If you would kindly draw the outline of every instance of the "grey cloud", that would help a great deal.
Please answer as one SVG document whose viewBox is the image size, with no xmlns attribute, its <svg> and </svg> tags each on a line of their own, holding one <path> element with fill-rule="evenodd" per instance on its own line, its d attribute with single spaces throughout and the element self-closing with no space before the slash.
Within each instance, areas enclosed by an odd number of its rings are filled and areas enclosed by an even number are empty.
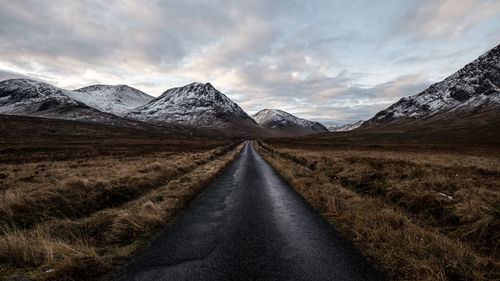
<svg viewBox="0 0 500 281">
<path fill-rule="evenodd" d="M 252 89 L 244 88 L 240 89 L 241 92 L 254 91 L 253 96 L 259 101 L 243 103 L 250 111 L 255 112 L 270 104 L 286 109 L 300 116 L 318 120 L 340 120 L 344 122 L 351 122 L 371 117 L 377 112 L 385 108 L 403 96 L 414 95 L 423 90 L 431 84 L 421 75 L 412 75 L 399 77 L 392 81 L 380 84 L 374 87 L 366 87 L 355 83 L 351 77 L 364 76 L 363 72 L 353 75 L 342 70 L 337 76 L 329 77 L 322 74 L 305 76 L 305 79 L 289 79 L 290 72 L 269 70 L 266 63 L 252 65 L 240 70 L 239 76 L 244 78 L 243 86 L 251 85 Z M 290 62 L 290 69 L 307 72 L 307 65 L 295 61 L 284 56 L 281 63 Z M 294 99 L 300 99 L 299 103 Z"/>
<path fill-rule="evenodd" d="M 356 84 L 352 85 L 348 74 L 342 73 L 335 77 L 316 77 L 291 84 L 287 81 L 272 80 L 264 72 L 256 70 L 250 77 L 248 81 L 261 81 L 258 86 L 265 92 L 272 92 L 274 103 L 282 107 L 287 107 L 300 116 L 321 120 L 328 119 L 332 120 L 355 121 L 371 117 L 377 112 L 385 108 L 402 97 L 417 94 L 432 84 L 422 76 L 418 75 L 399 77 L 392 81 L 381 84 L 374 87 L 365 87 Z M 262 106 L 261 102 L 250 105 L 251 110 L 257 111 Z M 295 101 L 294 98 L 302 99 L 300 103 Z"/>
<path fill-rule="evenodd" d="M 182 0 L 158 1 L 106 0 L 69 1 L 61 0 L 22 0 L 0 2 L 0 68 L 6 77 L 14 72 L 38 78 L 61 87 L 76 88 L 93 83 L 124 83 L 137 86 L 148 93 L 159 94 L 167 88 L 196 80 L 212 82 L 238 101 L 247 111 L 254 112 L 265 107 L 280 107 L 308 118 L 357 121 L 368 117 L 402 96 L 417 93 L 429 84 L 427 75 L 402 75 L 395 68 L 393 77 L 366 86 L 361 82 L 374 73 L 364 69 L 364 59 L 377 58 L 381 68 L 388 68 L 395 65 L 412 65 L 440 61 L 440 68 L 455 57 L 462 57 L 471 46 L 457 47 L 451 51 L 422 40 L 408 39 L 403 33 L 410 31 L 419 31 L 418 26 L 434 14 L 421 9 L 420 1 L 405 1 L 402 6 L 410 11 L 413 3 L 415 9 L 397 21 L 397 16 L 385 21 L 393 11 L 382 5 L 373 8 L 379 15 L 366 8 L 366 2 L 360 1 L 309 2 L 305 1 L 259 1 L 255 0 L 235 1 L 204 1 Z M 402 27 L 398 34 L 372 27 L 380 22 L 384 28 L 395 24 Z M 481 16 L 474 12 L 462 31 L 474 25 Z M 361 69 L 350 69 L 348 65 L 354 61 L 363 64 Z M 392 50 L 388 47 L 397 41 L 398 46 Z M 349 23 L 353 11 L 356 20 Z M 393 1 L 391 5 L 397 5 L 402 1 Z M 405 74 L 422 72 L 411 70 Z M 427 5 L 438 5 L 425 0 Z M 416 49 L 428 52 L 410 52 Z"/>
<path fill-rule="evenodd" d="M 410 32 L 413 36 L 424 38 L 432 37 L 437 38 L 448 38 L 448 39 L 461 37 L 467 32 L 484 21 L 493 16 L 497 16 L 500 11 L 500 2 L 493 0 L 463 0 L 458 3 L 454 0 L 422 0 L 414 3 L 400 19 L 396 27 L 396 31 L 402 33 L 406 33 Z"/>
<path fill-rule="evenodd" d="M 239 19 L 207 2 L 199 3 L 195 5 L 188 5 L 188 1 L 162 1 L 157 7 L 156 2 L 144 3 L 150 7 L 147 11 L 125 9 L 118 4 L 105 5 L 99 1 L 76 2 L 58 1 L 45 2 L 41 1 L 13 1 L 8 3 L 4 3 L 0 13 L 0 23 L 3 27 L 2 32 L 2 49 L 12 51 L 16 50 L 28 54 L 35 53 L 53 56 L 66 56 L 94 61 L 109 56 L 115 57 L 122 51 L 139 53 L 154 63 L 165 61 L 180 61 L 183 57 L 194 49 L 200 48 L 235 28 Z"/>
<path fill-rule="evenodd" d="M 8 71 L 0 70 L 0 81 L 7 80 L 7 79 L 24 78 L 31 78 L 29 76 L 14 72 Z"/>
</svg>

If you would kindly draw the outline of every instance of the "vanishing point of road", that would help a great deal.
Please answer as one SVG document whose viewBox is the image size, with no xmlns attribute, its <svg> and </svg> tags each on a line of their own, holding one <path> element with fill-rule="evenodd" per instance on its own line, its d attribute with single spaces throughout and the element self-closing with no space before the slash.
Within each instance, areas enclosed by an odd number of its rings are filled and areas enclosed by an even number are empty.
<svg viewBox="0 0 500 281">
<path fill-rule="evenodd" d="M 204 191 L 174 223 L 162 231 L 158 239 L 142 254 L 137 257 L 123 272 L 119 280 L 125 281 L 198 280 L 202 281 L 219 280 L 386 280 L 385 275 L 370 266 L 358 251 L 295 191 L 255 150 L 249 141 L 235 161 Z"/>
</svg>

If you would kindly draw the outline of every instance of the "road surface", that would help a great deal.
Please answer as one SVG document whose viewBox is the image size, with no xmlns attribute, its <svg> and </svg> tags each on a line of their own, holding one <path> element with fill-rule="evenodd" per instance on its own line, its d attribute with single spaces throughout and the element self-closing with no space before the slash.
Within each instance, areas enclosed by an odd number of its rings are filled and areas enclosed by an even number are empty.
<svg viewBox="0 0 500 281">
<path fill-rule="evenodd" d="M 251 144 L 247 143 L 239 157 L 205 190 L 175 222 L 164 230 L 150 248 L 136 258 L 122 273 L 119 279 L 123 281 L 136 280 L 204 280 L 385 280 L 384 275 L 372 268 L 344 237 L 340 234 L 291 187 L 255 150 Z"/>
</svg>

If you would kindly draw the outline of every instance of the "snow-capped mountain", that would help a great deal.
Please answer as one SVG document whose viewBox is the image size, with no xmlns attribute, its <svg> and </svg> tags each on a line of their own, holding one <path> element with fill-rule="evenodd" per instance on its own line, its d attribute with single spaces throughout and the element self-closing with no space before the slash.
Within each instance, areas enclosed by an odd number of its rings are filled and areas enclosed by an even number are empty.
<svg viewBox="0 0 500 281">
<path fill-rule="evenodd" d="M 266 128 L 275 129 L 296 134 L 308 134 L 318 132 L 328 132 L 327 128 L 318 122 L 311 121 L 304 119 L 299 118 L 291 114 L 281 110 L 275 109 L 265 109 L 256 113 L 252 117 L 258 124 Z"/>
<path fill-rule="evenodd" d="M 358 122 L 341 125 L 326 125 L 327 129 L 332 132 L 336 132 L 347 131 L 353 130 L 361 126 L 364 122 L 363 120 L 359 120 Z"/>
<path fill-rule="evenodd" d="M 71 98 L 66 94 L 66 90 L 61 89 L 45 83 L 27 79 L 11 79 L 0 82 L 0 113 L 14 115 L 50 116 L 65 116 L 72 120 L 71 113 L 76 110 L 81 111 L 91 110 L 88 106 Z"/>
<path fill-rule="evenodd" d="M 148 103 L 133 110 L 125 116 L 128 118 L 153 123 L 167 123 L 184 125 L 201 128 L 219 129 L 228 127 L 237 124 L 258 127 L 254 120 L 247 115 L 239 106 L 216 89 L 209 83 L 206 84 L 195 82 L 182 87 L 173 88 L 168 90 L 158 97 Z"/>
<path fill-rule="evenodd" d="M 455 73 L 440 82 L 433 84 L 427 89 L 417 95 L 403 98 L 386 109 L 381 111 L 366 123 L 389 122 L 396 119 L 405 118 L 420 119 L 429 117 L 444 113 L 471 112 L 493 108 L 500 108 L 500 44 L 484 54 Z"/>
<path fill-rule="evenodd" d="M 72 98 L 71 96 L 76 95 L 72 91 L 61 89 L 46 83 L 28 79 L 12 79 L 0 81 L 0 114 L 43 117 L 57 119 L 85 121 L 117 125 L 122 125 L 130 127 L 136 127 L 140 126 L 139 122 L 132 121 L 110 114 L 102 112 L 83 103 Z"/>
<path fill-rule="evenodd" d="M 67 91 L 66 93 L 72 98 L 98 110 L 120 116 L 124 115 L 135 108 L 143 105 L 155 98 L 137 89 L 124 85 L 92 85 L 73 91 Z"/>
</svg>

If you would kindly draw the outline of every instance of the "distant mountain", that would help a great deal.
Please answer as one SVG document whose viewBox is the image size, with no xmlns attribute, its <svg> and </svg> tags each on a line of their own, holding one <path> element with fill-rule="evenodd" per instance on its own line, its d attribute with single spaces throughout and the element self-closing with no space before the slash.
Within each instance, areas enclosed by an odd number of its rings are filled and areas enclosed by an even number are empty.
<svg viewBox="0 0 500 281">
<path fill-rule="evenodd" d="M 299 118 L 291 114 L 281 110 L 275 109 L 265 109 L 255 113 L 252 117 L 257 123 L 266 128 L 273 129 L 280 131 L 283 133 L 294 135 L 302 135 L 320 132 L 326 132 L 329 130 L 327 128 L 318 122 L 311 121 L 304 119 Z"/>
<path fill-rule="evenodd" d="M 135 109 L 128 113 L 125 117 L 153 124 L 172 124 L 184 126 L 186 130 L 199 134 L 214 134 L 222 136 L 248 136 L 261 135 L 265 134 L 262 128 L 235 103 L 216 89 L 210 83 L 202 84 L 204 83 L 195 82 L 182 87 L 173 88 L 166 91 L 160 96 L 152 100 L 148 103 Z"/>
<path fill-rule="evenodd" d="M 110 114 L 98 110 L 72 98 L 75 94 L 71 91 L 58 88 L 49 84 L 29 79 L 12 79 L 0 81 L 0 114 L 13 115 L 43 117 L 57 119 L 86 121 L 131 127 L 141 127 L 147 124 L 129 120 Z"/>
<path fill-rule="evenodd" d="M 155 98 L 137 89 L 124 85 L 93 85 L 73 91 L 68 91 L 67 94 L 74 99 L 100 111 L 122 116 L 138 106 L 142 106 Z"/>
<path fill-rule="evenodd" d="M 11 79 L 0 82 L 0 113 L 4 114 L 49 117 L 60 117 L 66 119 L 78 119 L 83 115 L 91 115 L 96 113 L 95 110 L 80 102 L 73 99 L 66 94 L 66 90 L 61 89 L 45 83 L 27 79 Z"/>
<path fill-rule="evenodd" d="M 328 130 L 332 132 L 349 131 L 353 130 L 361 126 L 364 122 L 363 120 L 359 120 L 358 122 L 341 125 L 328 125 L 326 126 Z"/>
<path fill-rule="evenodd" d="M 440 82 L 434 84 L 424 91 L 417 95 L 403 98 L 386 109 L 379 112 L 371 119 L 366 122 L 364 126 L 376 123 L 385 123 L 400 119 L 424 119 L 442 114 L 452 114 L 456 115 L 457 113 L 472 114 L 481 111 L 500 108 L 500 45 L 495 47 L 447 78 Z"/>
<path fill-rule="evenodd" d="M 148 103 L 135 109 L 128 114 L 127 117 L 138 120 L 155 123 L 159 122 L 174 123 L 193 126 L 213 128 L 223 128 L 230 124 L 236 123 L 252 125 L 257 125 L 254 120 L 247 115 L 239 106 L 216 89 L 209 83 L 204 84 L 196 82 L 185 86 L 170 89 Z"/>
</svg>

